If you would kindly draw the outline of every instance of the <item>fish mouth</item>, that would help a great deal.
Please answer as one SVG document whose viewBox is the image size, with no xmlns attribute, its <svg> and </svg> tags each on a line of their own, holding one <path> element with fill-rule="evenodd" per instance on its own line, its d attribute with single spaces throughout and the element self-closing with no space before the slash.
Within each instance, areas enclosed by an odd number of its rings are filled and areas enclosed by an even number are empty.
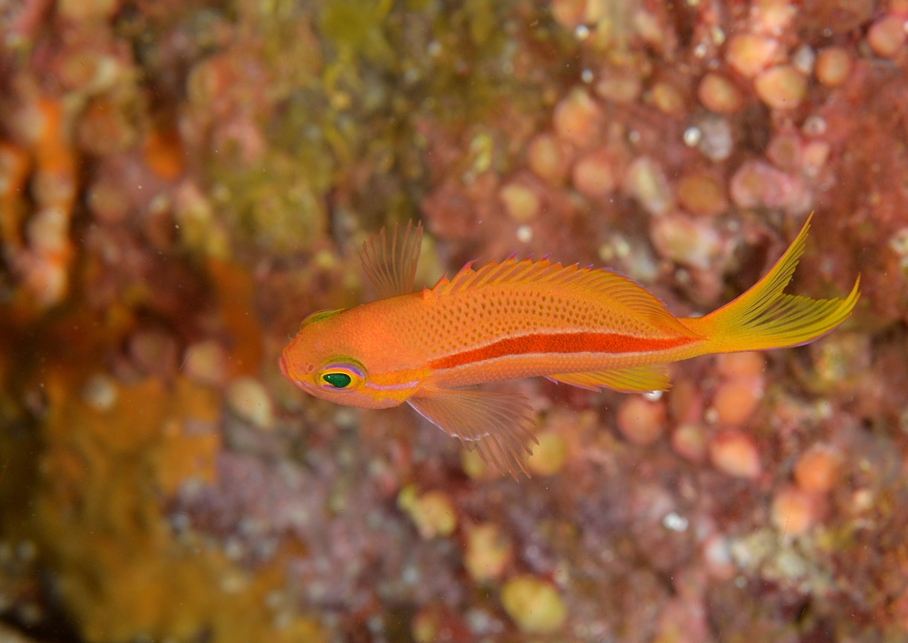
<svg viewBox="0 0 908 643">
<path fill-rule="evenodd" d="M 279 359 L 279 366 L 280 370 L 284 376 L 292 381 L 295 379 L 290 375 L 286 357 L 283 353 Z"/>
<path fill-rule="evenodd" d="M 285 354 L 282 354 L 279 359 L 279 367 L 282 374 L 296 386 L 301 389 L 311 393 L 313 389 L 309 383 L 301 379 L 294 376 L 290 371 L 290 366 Z"/>
</svg>

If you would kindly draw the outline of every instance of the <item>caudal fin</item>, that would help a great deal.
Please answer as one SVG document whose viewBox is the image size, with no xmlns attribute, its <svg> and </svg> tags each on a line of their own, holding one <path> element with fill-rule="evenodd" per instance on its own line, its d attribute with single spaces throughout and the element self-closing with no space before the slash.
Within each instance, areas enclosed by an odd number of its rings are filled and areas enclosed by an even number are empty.
<svg viewBox="0 0 908 643">
<path fill-rule="evenodd" d="M 783 291 L 790 281 L 803 251 L 812 214 L 786 252 L 760 281 L 736 299 L 710 314 L 700 318 L 686 318 L 681 321 L 693 331 L 709 339 L 706 352 L 710 353 L 760 350 L 789 347 L 808 343 L 831 331 L 849 317 L 859 297 L 859 276 L 848 298 L 819 300 L 801 296 L 784 294 Z"/>
</svg>

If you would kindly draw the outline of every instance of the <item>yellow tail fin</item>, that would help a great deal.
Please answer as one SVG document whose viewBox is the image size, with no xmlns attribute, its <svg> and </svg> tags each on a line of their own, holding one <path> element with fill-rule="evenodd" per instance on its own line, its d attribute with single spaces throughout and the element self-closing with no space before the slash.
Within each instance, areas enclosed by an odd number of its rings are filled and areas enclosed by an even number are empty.
<svg viewBox="0 0 908 643">
<path fill-rule="evenodd" d="M 790 247 L 767 274 L 751 288 L 730 303 L 702 318 L 687 318 L 680 320 L 693 331 L 708 338 L 705 353 L 731 352 L 782 348 L 804 344 L 816 339 L 835 328 L 849 317 L 859 297 L 859 276 L 848 298 L 819 300 L 782 293 L 791 278 L 802 254 L 812 214 Z"/>
</svg>

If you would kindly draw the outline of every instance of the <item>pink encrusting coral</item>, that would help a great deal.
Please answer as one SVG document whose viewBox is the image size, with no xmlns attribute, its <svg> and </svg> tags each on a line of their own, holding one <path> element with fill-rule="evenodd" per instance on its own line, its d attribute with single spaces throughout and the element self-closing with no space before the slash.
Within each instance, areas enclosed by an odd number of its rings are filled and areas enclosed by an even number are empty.
<svg viewBox="0 0 908 643">
<path fill-rule="evenodd" d="M 902 641 L 908 634 L 905 534 L 908 530 L 908 165 L 905 148 L 908 47 L 905 3 L 748 0 L 733 3 L 572 0 L 440 2 L 265 2 L 24 0 L 0 5 L 0 579 L 2 632 L 85 641 L 540 641 Z M 682 316 L 694 319 L 733 300 L 769 270 L 813 211 L 811 235 L 788 292 L 820 299 L 840 296 L 860 273 L 862 297 L 849 323 L 808 347 L 692 360 L 671 366 L 669 391 L 629 395 L 520 379 L 483 388 L 529 399 L 538 443 L 526 464 L 533 478 L 517 484 L 403 410 L 359 411 L 311 400 L 281 376 L 276 359 L 304 316 L 375 299 L 357 256 L 364 239 L 383 226 L 419 219 L 426 227 L 415 284 L 430 286 L 468 261 L 534 257 L 618 269 Z"/>
</svg>

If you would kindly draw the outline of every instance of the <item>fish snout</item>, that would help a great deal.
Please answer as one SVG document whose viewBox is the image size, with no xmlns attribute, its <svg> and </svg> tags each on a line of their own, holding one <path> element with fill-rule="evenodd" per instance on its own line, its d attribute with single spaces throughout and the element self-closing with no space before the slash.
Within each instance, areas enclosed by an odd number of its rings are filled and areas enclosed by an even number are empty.
<svg viewBox="0 0 908 643">
<path fill-rule="evenodd" d="M 281 354 L 279 361 L 279 367 L 281 372 L 284 376 L 292 381 L 295 379 L 290 375 L 286 358 L 285 354 Z"/>
<path fill-rule="evenodd" d="M 282 374 L 295 385 L 300 388 L 309 392 L 311 391 L 310 387 L 306 381 L 298 376 L 295 372 L 291 371 L 290 362 L 287 358 L 286 352 L 279 357 L 279 367 Z"/>
</svg>

